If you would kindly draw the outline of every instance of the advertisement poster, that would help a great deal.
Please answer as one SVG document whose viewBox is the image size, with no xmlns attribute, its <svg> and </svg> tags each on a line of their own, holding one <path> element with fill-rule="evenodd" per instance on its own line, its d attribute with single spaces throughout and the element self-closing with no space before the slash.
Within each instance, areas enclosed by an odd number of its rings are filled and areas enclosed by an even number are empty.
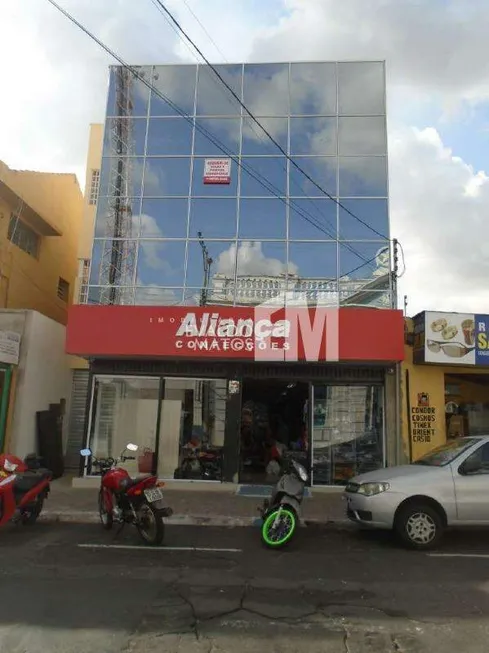
<svg viewBox="0 0 489 653">
<path fill-rule="evenodd" d="M 19 359 L 21 337 L 18 333 L 10 331 L 0 331 L 0 362 L 8 364 L 18 365 Z"/>
<path fill-rule="evenodd" d="M 204 164 L 204 171 L 203 184 L 230 184 L 231 178 L 231 159 L 227 158 L 214 158 L 210 159 L 205 159 Z"/>
<path fill-rule="evenodd" d="M 432 363 L 456 365 L 476 365 L 476 316 L 472 314 L 425 312 L 425 363 Z M 489 359 L 481 364 L 489 364 Z"/>
</svg>

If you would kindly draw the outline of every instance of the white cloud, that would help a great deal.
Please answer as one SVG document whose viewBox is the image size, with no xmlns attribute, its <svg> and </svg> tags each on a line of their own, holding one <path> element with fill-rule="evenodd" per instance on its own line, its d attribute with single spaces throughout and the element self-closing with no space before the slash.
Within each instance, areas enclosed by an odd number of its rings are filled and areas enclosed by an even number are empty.
<svg viewBox="0 0 489 653">
<path fill-rule="evenodd" d="M 391 191 L 391 233 L 402 242 L 408 269 L 400 281 L 400 295 L 408 294 L 410 314 L 425 309 L 487 313 L 487 280 L 489 276 L 489 245 L 486 240 L 487 218 L 489 207 L 489 177 L 483 172 L 475 170 L 445 147 L 437 131 L 432 128 L 421 130 L 406 128 L 393 132 L 390 145 Z"/>
<path fill-rule="evenodd" d="M 271 257 L 267 257 L 263 251 L 261 242 L 257 241 L 245 241 L 239 247 L 237 253 L 237 267 L 239 275 L 266 275 L 277 276 L 285 274 L 287 270 L 287 265 L 278 259 Z M 231 247 L 220 254 L 216 262 L 215 273 L 219 273 L 233 277 L 236 263 L 236 246 L 232 245 Z M 298 267 L 293 263 L 289 263 L 289 272 L 295 275 L 298 271 Z"/>
</svg>

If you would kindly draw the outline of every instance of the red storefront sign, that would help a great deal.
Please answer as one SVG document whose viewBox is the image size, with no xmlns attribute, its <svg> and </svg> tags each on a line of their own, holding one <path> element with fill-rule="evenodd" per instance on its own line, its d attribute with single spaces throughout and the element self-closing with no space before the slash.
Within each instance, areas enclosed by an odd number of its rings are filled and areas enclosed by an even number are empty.
<svg viewBox="0 0 489 653">
<path fill-rule="evenodd" d="M 328 361 L 391 362 L 404 360 L 404 323 L 402 311 L 364 308 L 324 309 L 300 308 L 274 309 L 212 306 L 200 307 L 176 307 L 75 305 L 70 308 L 67 332 L 66 350 L 69 354 L 89 357 L 198 359 L 280 361 Z"/>
</svg>

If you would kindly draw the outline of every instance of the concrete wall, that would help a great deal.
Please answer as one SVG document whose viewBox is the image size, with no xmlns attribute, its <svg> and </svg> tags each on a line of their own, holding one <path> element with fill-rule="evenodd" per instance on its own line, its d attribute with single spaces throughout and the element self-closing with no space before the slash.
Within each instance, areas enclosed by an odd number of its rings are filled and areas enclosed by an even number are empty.
<svg viewBox="0 0 489 653">
<path fill-rule="evenodd" d="M 36 312 L 29 311 L 18 315 L 24 315 L 24 325 L 19 365 L 16 371 L 15 396 L 12 396 L 11 405 L 12 418 L 8 439 L 10 452 L 21 457 L 37 449 L 36 411 L 49 409 L 49 403 L 57 403 L 64 398 L 67 403 L 67 413 L 71 390 L 71 371 L 68 358 L 64 352 L 66 330 L 64 326 Z M 6 318 L 4 313 L 0 313 L 0 328 L 5 329 Z M 64 418 L 64 430 L 66 431 L 68 420 Z M 66 432 L 64 439 L 66 443 Z"/>
<path fill-rule="evenodd" d="M 55 174 L 12 170 L 0 161 L 0 179 L 12 192 L 8 197 L 0 195 L 0 307 L 15 309 L 29 309 L 37 311 L 63 324 L 67 324 L 67 309 L 73 298 L 78 269 L 78 245 L 82 223 L 83 198 L 75 174 Z M 20 219 L 37 232 L 35 226 L 29 222 L 29 211 L 22 209 L 15 196 L 21 199 L 48 224 L 57 229 L 62 234 L 57 236 L 42 235 L 38 258 L 31 256 L 9 241 L 7 237 L 11 213 L 16 214 L 20 209 Z M 65 302 L 57 297 L 58 283 L 60 276 L 70 284 L 69 302 Z"/>
</svg>

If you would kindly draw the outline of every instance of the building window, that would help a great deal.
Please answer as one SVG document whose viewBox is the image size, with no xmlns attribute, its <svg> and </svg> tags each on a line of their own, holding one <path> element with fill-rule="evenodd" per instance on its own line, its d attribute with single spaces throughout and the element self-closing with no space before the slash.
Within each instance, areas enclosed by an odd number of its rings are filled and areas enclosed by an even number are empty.
<svg viewBox="0 0 489 653">
<path fill-rule="evenodd" d="M 100 179 L 100 169 L 95 169 L 91 171 L 91 179 L 90 186 L 88 203 L 91 205 L 96 205 L 98 199 Z"/>
<path fill-rule="evenodd" d="M 62 278 L 60 277 L 58 282 L 58 286 L 57 293 L 58 298 L 67 303 L 69 299 L 69 290 L 70 286 L 68 282 Z"/>
<path fill-rule="evenodd" d="M 90 259 L 86 258 L 87 259 L 79 259 L 79 272 L 78 276 L 79 280 L 79 293 L 78 302 L 81 304 L 87 303 L 88 293 L 88 287 L 90 267 Z"/>
<path fill-rule="evenodd" d="M 36 258 L 38 257 L 41 238 L 34 230 L 25 223 L 16 215 L 12 213 L 10 217 L 8 232 L 8 240 L 28 254 Z"/>
</svg>

